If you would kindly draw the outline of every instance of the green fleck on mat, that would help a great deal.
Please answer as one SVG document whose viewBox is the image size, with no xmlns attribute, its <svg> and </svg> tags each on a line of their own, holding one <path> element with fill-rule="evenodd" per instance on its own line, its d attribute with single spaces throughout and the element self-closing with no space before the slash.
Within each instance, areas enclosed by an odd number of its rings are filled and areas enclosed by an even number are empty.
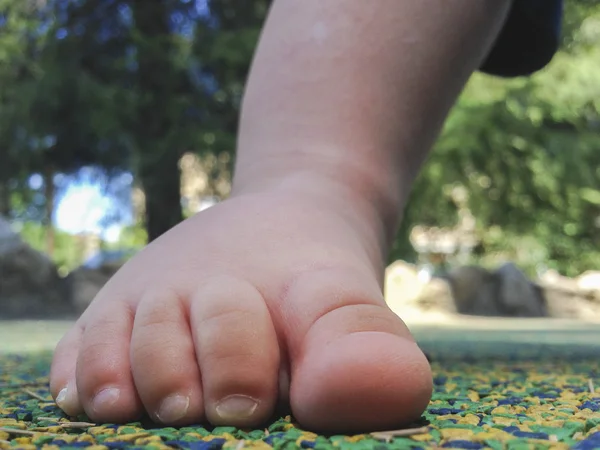
<svg viewBox="0 0 600 450">
<path fill-rule="evenodd" d="M 122 425 L 89 423 L 84 417 L 72 422 L 56 407 L 49 394 L 48 387 L 49 354 L 9 355 L 0 356 L 0 448 L 45 449 L 119 449 L 123 448 L 156 449 L 168 448 L 206 450 L 256 448 L 304 448 L 349 450 L 431 448 L 488 449 L 546 449 L 573 448 L 579 450 L 600 449 L 600 388 L 600 374 L 599 361 L 600 349 L 599 345 L 559 346 L 536 344 L 522 345 L 479 342 L 475 339 L 468 342 L 434 341 L 420 342 L 431 358 L 434 377 L 435 392 L 421 422 L 410 429 L 350 436 L 324 436 L 301 430 L 289 416 L 276 419 L 266 429 L 246 430 L 224 427 L 212 428 L 199 425 L 175 429 L 136 423 Z"/>
</svg>

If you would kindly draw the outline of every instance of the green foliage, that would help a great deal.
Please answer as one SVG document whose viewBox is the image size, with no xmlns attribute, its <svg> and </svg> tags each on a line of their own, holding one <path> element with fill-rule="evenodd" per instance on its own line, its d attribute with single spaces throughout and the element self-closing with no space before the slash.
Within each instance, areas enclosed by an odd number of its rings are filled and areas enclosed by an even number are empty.
<svg viewBox="0 0 600 450">
<path fill-rule="evenodd" d="M 141 250 L 146 245 L 148 238 L 146 230 L 142 224 L 136 224 L 125 227 L 122 231 L 119 240 L 115 243 L 106 243 L 105 246 L 108 249 L 123 249 Z"/>
<path fill-rule="evenodd" d="M 49 199 L 26 185 L 31 173 L 44 173 L 48 183 L 51 173 L 75 173 L 86 164 L 104 167 L 108 175 L 129 169 L 146 192 L 147 223 L 125 229 L 118 244 L 102 244 L 108 247 L 138 248 L 182 217 L 178 194 L 177 157 L 190 150 L 202 155 L 229 155 L 224 172 L 230 171 L 233 164 L 239 108 L 250 63 L 270 1 L 208 0 L 209 14 L 199 14 L 193 1 L 101 0 L 62 1 L 0 0 L 0 85 L 0 214 L 9 212 L 15 217 L 43 219 Z M 562 48 L 548 68 L 531 77 L 505 81 L 476 73 L 454 108 L 423 172 L 418 177 L 405 212 L 405 220 L 390 257 L 416 258 L 407 236 L 413 224 L 450 227 L 457 223 L 457 210 L 450 194 L 454 186 L 466 186 L 482 245 L 474 259 L 489 266 L 502 258 L 515 260 L 531 272 L 549 266 L 569 275 L 600 266 L 600 52 L 600 4 L 595 0 L 566 1 Z M 73 238 L 57 231 L 55 239 L 56 259 L 65 270 L 78 262 Z M 46 232 L 28 221 L 22 230 L 27 239 L 43 250 Z"/>
<path fill-rule="evenodd" d="M 456 221 L 456 209 L 447 194 L 454 185 L 463 185 L 469 190 L 469 206 L 476 218 L 484 254 L 480 261 L 507 259 L 515 260 L 529 269 L 551 267 L 571 276 L 600 266 L 600 45 L 597 32 L 600 21 L 600 10 L 595 3 L 585 9 L 577 9 L 567 17 L 567 31 L 563 47 L 548 67 L 532 77 L 509 80 L 502 80 L 479 74 L 474 75 L 451 114 L 427 164 L 416 183 L 406 217 L 407 222 L 451 227 Z M 393 257 L 404 256 L 399 251 Z"/>
<path fill-rule="evenodd" d="M 83 262 L 84 253 L 84 248 L 81 241 L 78 237 L 59 230 L 54 230 L 55 236 L 55 251 L 52 258 L 60 274 L 65 275 L 72 270 L 76 268 Z M 40 252 L 44 252 L 46 248 L 45 245 L 48 228 L 37 222 L 22 222 L 17 228 L 22 239 L 32 247 Z"/>
<path fill-rule="evenodd" d="M 228 152 L 234 154 L 239 111 L 247 75 L 260 32 L 270 4 L 270 0 L 256 0 L 241 2 L 234 0 L 212 0 L 208 2 L 211 15 L 198 22 L 193 51 L 203 73 L 209 82 L 216 82 L 216 89 L 208 100 L 206 123 L 210 132 L 204 134 L 202 144 L 198 147 L 200 153 L 209 152 L 219 153 Z"/>
<path fill-rule="evenodd" d="M 55 229 L 55 249 L 52 259 L 61 275 L 65 275 L 85 262 L 85 258 L 91 256 L 86 254 L 86 246 L 85 239 L 91 237 L 84 235 L 75 235 Z M 116 250 L 125 249 L 129 251 L 139 251 L 146 245 L 147 239 L 146 232 L 142 224 L 136 224 L 124 228 L 117 242 L 98 241 L 98 251 L 105 250 Z M 15 227 L 23 240 L 33 248 L 41 252 L 46 252 L 46 238 L 48 227 L 38 222 L 27 221 L 29 222 L 16 222 Z"/>
</svg>

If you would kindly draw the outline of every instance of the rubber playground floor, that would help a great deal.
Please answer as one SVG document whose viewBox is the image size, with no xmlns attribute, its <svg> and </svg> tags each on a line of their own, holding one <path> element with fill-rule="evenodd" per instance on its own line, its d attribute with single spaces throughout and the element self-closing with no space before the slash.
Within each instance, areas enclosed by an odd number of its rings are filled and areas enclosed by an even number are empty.
<svg viewBox="0 0 600 450">
<path fill-rule="evenodd" d="M 133 423 L 124 425 L 91 423 L 84 417 L 67 419 L 51 400 L 47 386 L 51 350 L 68 325 L 62 322 L 0 322 L 0 448 L 47 449 L 69 448 L 108 449 L 190 449 L 303 448 L 352 450 L 430 448 L 491 449 L 600 449 L 600 325 L 548 320 L 469 320 L 440 324 L 409 324 L 418 342 L 430 357 L 434 374 L 435 394 L 421 420 L 406 429 L 359 435 L 318 435 L 298 428 L 291 416 L 275 417 L 265 428 L 249 430 L 222 427 L 213 428 L 200 424 L 180 429 L 157 427 L 149 423 Z"/>
</svg>

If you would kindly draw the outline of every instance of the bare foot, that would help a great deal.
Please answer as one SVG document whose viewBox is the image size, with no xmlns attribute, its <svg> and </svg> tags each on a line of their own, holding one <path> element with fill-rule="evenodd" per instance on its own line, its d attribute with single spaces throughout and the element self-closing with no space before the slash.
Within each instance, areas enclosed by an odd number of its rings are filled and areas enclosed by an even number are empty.
<svg viewBox="0 0 600 450">
<path fill-rule="evenodd" d="M 429 364 L 402 321 L 386 306 L 382 294 L 385 250 L 397 221 L 397 212 L 447 113 L 472 72 L 480 65 L 500 30 L 511 6 L 509 0 L 477 2 L 465 9 L 461 1 L 440 9 L 441 1 L 380 2 L 376 9 L 364 1 L 278 1 L 271 6 L 244 91 L 232 198 L 182 223 L 147 247 L 116 274 L 57 347 L 51 374 L 51 391 L 58 404 L 70 415 L 84 411 L 95 421 L 123 422 L 138 418 L 144 411 L 162 424 L 181 425 L 207 420 L 216 425 L 253 427 L 268 419 L 278 399 L 288 399 L 294 416 L 302 426 L 320 431 L 353 432 L 398 427 L 419 417 L 430 399 L 432 382 Z"/>
<path fill-rule="evenodd" d="M 95 421 L 120 422 L 134 420 L 145 411 L 155 420 L 166 425 L 182 425 L 207 420 L 216 425 L 255 426 L 269 418 L 278 399 L 288 399 L 294 415 L 303 427 L 326 431 L 355 431 L 396 427 L 419 417 L 430 399 L 432 382 L 428 362 L 399 318 L 384 303 L 379 280 L 382 269 L 380 243 L 385 240 L 370 231 L 357 208 L 345 201 L 332 202 L 322 197 L 282 189 L 275 193 L 238 195 L 182 223 L 143 250 L 114 276 L 56 348 L 51 374 L 51 391 L 59 406 L 71 416 L 84 411 Z"/>
</svg>

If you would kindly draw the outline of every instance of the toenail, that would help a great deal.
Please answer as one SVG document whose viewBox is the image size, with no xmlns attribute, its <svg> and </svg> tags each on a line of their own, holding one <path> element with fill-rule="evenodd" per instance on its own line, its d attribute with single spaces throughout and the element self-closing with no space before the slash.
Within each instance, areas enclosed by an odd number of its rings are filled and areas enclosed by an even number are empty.
<svg viewBox="0 0 600 450">
<path fill-rule="evenodd" d="M 62 411 L 69 415 L 76 415 L 78 411 L 79 406 L 76 389 L 72 383 L 68 383 L 58 394 L 56 398 L 56 403 Z"/>
<path fill-rule="evenodd" d="M 181 395 L 171 395 L 163 400 L 157 414 L 159 421 L 163 423 L 172 423 L 184 417 L 187 413 L 189 407 L 190 401 L 189 397 Z"/>
<path fill-rule="evenodd" d="M 59 406 L 64 403 L 67 397 L 67 389 L 65 386 L 59 393 L 56 399 L 56 401 Z"/>
<path fill-rule="evenodd" d="M 93 400 L 93 410 L 98 411 L 111 407 L 119 400 L 120 394 L 120 390 L 117 388 L 105 388 L 97 393 Z"/>
<path fill-rule="evenodd" d="M 250 418 L 258 407 L 258 401 L 248 396 L 240 395 L 233 395 L 226 397 L 216 404 L 216 411 L 222 420 L 237 420 Z"/>
</svg>

